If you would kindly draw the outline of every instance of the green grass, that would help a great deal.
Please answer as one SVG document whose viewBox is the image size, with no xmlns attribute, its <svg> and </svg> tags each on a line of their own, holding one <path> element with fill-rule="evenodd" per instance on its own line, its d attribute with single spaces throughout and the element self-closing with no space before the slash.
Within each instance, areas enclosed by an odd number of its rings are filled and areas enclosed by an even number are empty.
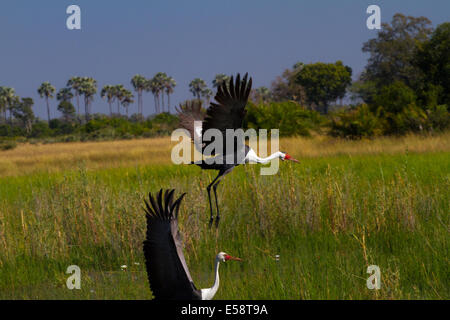
<svg viewBox="0 0 450 320">
<path fill-rule="evenodd" d="M 215 172 L 203 172 L 195 166 L 155 165 L 87 171 L 81 162 L 77 169 L 60 173 L 35 173 L 24 176 L 0 178 L 0 299 L 148 299 L 152 297 L 147 283 L 142 252 L 145 224 L 142 206 L 146 193 L 164 188 L 175 188 L 178 194 L 188 192 L 180 211 L 180 227 L 184 236 L 185 256 L 197 287 L 210 287 L 213 281 L 213 260 L 218 251 L 223 251 L 243 259 L 243 263 L 229 262 L 220 266 L 221 284 L 216 299 L 450 299 L 449 259 L 450 152 L 420 154 L 339 156 L 304 159 L 300 165 L 281 163 L 279 174 L 272 176 L 259 176 L 259 166 L 254 165 L 238 168 L 224 179 L 218 190 L 223 217 L 218 231 L 208 229 L 209 210 L 205 189 Z M 80 266 L 82 274 L 81 290 L 67 290 L 65 269 L 72 264 Z M 377 264 L 381 270 L 381 290 L 370 290 L 366 288 L 367 265 Z M 130 266 L 126 272 L 120 270 L 122 264 Z M 274 255 L 280 255 L 280 261 L 274 260 Z"/>
</svg>

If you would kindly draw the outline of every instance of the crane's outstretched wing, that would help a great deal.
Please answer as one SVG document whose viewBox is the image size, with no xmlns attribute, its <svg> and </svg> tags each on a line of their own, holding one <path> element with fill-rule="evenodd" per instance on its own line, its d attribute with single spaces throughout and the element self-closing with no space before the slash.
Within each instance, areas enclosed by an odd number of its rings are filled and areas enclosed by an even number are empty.
<svg viewBox="0 0 450 320">
<path fill-rule="evenodd" d="M 232 76 L 231 77 L 229 83 L 222 83 L 219 87 L 215 99 L 217 103 L 212 103 L 208 109 L 202 126 L 203 134 L 209 129 L 217 129 L 222 132 L 224 145 L 226 140 L 226 129 L 237 129 L 242 128 L 244 118 L 246 113 L 245 106 L 246 106 L 252 85 L 252 78 L 248 80 L 248 76 L 247 72 L 241 81 L 240 74 L 237 75 L 235 83 Z M 204 141 L 204 148 L 214 141 Z M 221 152 L 215 152 L 216 154 Z"/>
<path fill-rule="evenodd" d="M 179 121 L 181 127 L 187 130 L 190 134 L 190 136 L 195 146 L 199 152 L 202 152 L 202 122 L 205 116 L 205 111 L 202 107 L 202 102 L 199 100 L 194 100 L 192 101 L 186 101 L 184 105 L 180 105 L 180 107 L 176 109 L 178 113 Z"/>
<path fill-rule="evenodd" d="M 143 244 L 143 249 L 145 258 L 147 273 L 151 289 L 155 299 L 166 300 L 197 300 L 201 299 L 201 292 L 195 286 L 189 273 L 183 253 L 181 240 L 178 228 L 178 213 L 180 204 L 185 194 L 181 195 L 176 201 L 173 201 L 174 190 L 166 190 L 163 195 L 163 190 L 161 189 L 154 198 L 152 194 L 149 194 L 149 201 L 145 201 L 146 209 L 147 228 L 146 239 Z"/>
</svg>

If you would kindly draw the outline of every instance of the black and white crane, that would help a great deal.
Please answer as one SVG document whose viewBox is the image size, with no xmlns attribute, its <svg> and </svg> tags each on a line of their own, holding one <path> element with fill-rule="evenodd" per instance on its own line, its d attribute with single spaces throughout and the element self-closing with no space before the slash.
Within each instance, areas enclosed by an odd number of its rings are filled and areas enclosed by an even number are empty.
<svg viewBox="0 0 450 320">
<path fill-rule="evenodd" d="M 149 194 L 149 201 L 145 201 L 145 207 L 147 226 L 146 239 L 143 244 L 143 248 L 148 278 L 152 292 L 155 298 L 161 300 L 211 300 L 216 293 L 219 287 L 219 263 L 231 260 L 241 261 L 241 259 L 231 256 L 223 252 L 218 253 L 215 259 L 215 279 L 214 284 L 211 288 L 203 289 L 197 289 L 193 282 L 184 258 L 180 233 L 178 227 L 178 215 L 181 202 L 185 194 L 182 194 L 179 198 L 174 201 L 174 190 L 166 190 L 165 192 L 161 189 L 154 198 L 153 194 Z"/>
<path fill-rule="evenodd" d="M 278 151 L 267 157 L 259 157 L 254 150 L 244 143 L 246 141 L 239 141 L 235 144 L 235 138 L 232 137 L 233 141 L 227 141 L 227 131 L 230 129 L 235 130 L 242 129 L 243 123 L 246 113 L 245 109 L 252 86 L 252 78 L 248 79 L 248 74 L 245 75 L 241 81 L 240 74 L 237 74 L 235 82 L 232 75 L 228 83 L 225 82 L 219 85 L 215 99 L 217 103 L 212 102 L 205 114 L 201 107 L 201 102 L 195 100 L 182 105 L 178 110 L 180 125 L 189 132 L 192 139 L 197 150 L 201 152 L 203 156 L 216 156 L 209 161 L 205 161 L 205 159 L 193 163 L 207 170 L 218 170 L 218 175 L 207 187 L 210 210 L 210 227 L 214 221 L 210 190 L 213 188 L 216 206 L 216 228 L 220 219 L 220 214 L 217 197 L 216 189 L 222 178 L 233 170 L 236 166 L 250 162 L 255 163 L 267 163 L 274 159 L 288 160 L 299 162 L 286 153 Z M 222 151 L 214 150 L 211 152 L 204 152 L 213 141 L 207 141 L 204 138 L 205 134 L 210 128 L 220 132 L 222 136 L 223 147 Z M 234 146 L 231 155 L 226 148 L 230 143 Z"/>
</svg>

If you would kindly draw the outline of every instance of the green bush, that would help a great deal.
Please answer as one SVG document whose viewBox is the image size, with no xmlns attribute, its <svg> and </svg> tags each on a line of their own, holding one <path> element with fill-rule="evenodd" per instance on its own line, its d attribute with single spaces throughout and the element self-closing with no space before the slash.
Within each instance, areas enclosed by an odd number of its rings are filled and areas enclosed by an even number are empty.
<svg viewBox="0 0 450 320">
<path fill-rule="evenodd" d="M 382 87 L 379 94 L 375 96 L 371 105 L 372 112 L 376 112 L 376 114 L 382 127 L 383 134 L 403 134 L 411 132 L 441 131 L 449 128 L 449 113 L 446 105 L 436 106 L 437 97 L 437 91 L 429 89 L 429 91 L 420 93 L 422 98 L 418 100 L 415 91 L 400 81 L 397 81 L 392 84 Z M 418 104 L 428 103 L 428 107 Z"/>
<path fill-rule="evenodd" d="M 0 137 L 15 137 L 24 136 L 27 134 L 26 133 L 24 129 L 20 127 L 7 124 L 1 124 L 0 127 Z"/>
<path fill-rule="evenodd" d="M 331 119 L 330 126 L 331 126 L 330 135 L 338 137 L 353 139 L 359 139 L 365 137 L 373 137 L 382 133 L 381 124 L 380 120 L 376 114 L 372 113 L 367 104 L 363 104 L 352 109 L 337 112 L 331 115 Z"/>
<path fill-rule="evenodd" d="M 15 141 L 11 140 L 6 140 L 8 141 L 0 141 L 0 150 L 4 151 L 13 149 L 17 147 L 17 143 Z"/>
<path fill-rule="evenodd" d="M 135 114 L 132 119 L 128 119 L 122 116 L 109 117 L 102 115 L 94 115 L 91 120 L 85 124 L 79 125 L 76 131 L 80 137 L 79 140 L 83 141 L 96 140 L 129 139 L 137 137 L 151 137 L 163 135 L 169 135 L 178 125 L 178 116 L 166 113 L 162 113 L 145 119 Z"/>
<path fill-rule="evenodd" d="M 427 120 L 427 129 L 434 131 L 442 131 L 446 130 L 450 128 L 450 113 L 447 105 L 440 105 L 431 107 L 426 110 L 428 122 Z"/>
<path fill-rule="evenodd" d="M 374 101 L 371 105 L 371 110 L 374 111 L 381 107 L 382 107 L 385 112 L 396 114 L 402 112 L 404 108 L 412 104 L 416 104 L 416 95 L 412 89 L 402 82 L 397 81 L 392 84 L 383 87 L 378 95 L 374 97 Z"/>
<path fill-rule="evenodd" d="M 403 108 L 401 112 L 395 113 L 391 113 L 389 112 L 385 114 L 386 123 L 385 125 L 384 132 L 387 134 L 404 134 L 408 132 L 419 132 L 423 131 L 426 127 L 427 120 L 427 116 L 424 110 L 418 107 L 414 104 L 407 105 L 409 106 Z"/>
<path fill-rule="evenodd" d="M 33 124 L 32 129 L 30 135 L 30 137 L 35 138 L 44 138 L 48 137 L 52 135 L 52 131 L 49 127 L 46 121 L 38 121 Z"/>
<path fill-rule="evenodd" d="M 292 101 L 287 101 L 283 102 L 271 102 L 267 104 L 259 104 L 257 105 L 250 102 L 247 107 L 247 117 L 244 125 L 246 128 L 263 129 L 280 129 L 280 136 L 290 136 L 294 135 L 309 136 L 312 129 L 318 129 L 320 124 L 323 120 L 322 116 L 317 111 L 311 111 L 306 109 L 296 102 Z"/>
</svg>

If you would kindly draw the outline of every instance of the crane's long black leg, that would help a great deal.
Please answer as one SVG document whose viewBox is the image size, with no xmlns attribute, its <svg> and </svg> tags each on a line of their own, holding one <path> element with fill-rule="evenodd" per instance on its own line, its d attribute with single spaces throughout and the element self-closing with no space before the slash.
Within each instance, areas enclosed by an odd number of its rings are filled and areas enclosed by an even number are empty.
<svg viewBox="0 0 450 320">
<path fill-rule="evenodd" d="M 216 190 L 218 185 L 220 182 L 220 180 L 218 180 L 213 186 L 214 196 L 215 194 L 216 210 L 216 222 L 215 224 L 217 229 L 219 224 L 220 218 L 220 213 L 218 203 Z"/>
<path fill-rule="evenodd" d="M 219 178 L 215 184 L 213 185 L 213 189 L 215 197 L 217 214 L 216 215 L 216 222 L 215 224 L 217 229 L 219 224 L 220 218 L 220 213 L 217 196 L 216 190 L 223 177 L 230 172 L 234 168 L 232 168 L 220 173 L 219 174 Z"/>
<path fill-rule="evenodd" d="M 221 175 L 222 174 L 220 171 L 219 173 L 215 179 L 207 186 L 207 190 L 208 194 L 210 209 L 210 217 L 209 226 L 210 228 L 212 224 L 214 219 L 213 216 L 212 204 L 211 199 L 210 192 L 211 186 L 215 185 L 214 184 Z M 217 202 L 217 199 L 216 200 Z"/>
<path fill-rule="evenodd" d="M 213 215 L 211 199 L 210 192 L 211 185 L 212 184 L 208 185 L 207 189 L 209 201 L 210 211 L 210 217 L 209 226 L 210 228 L 213 222 Z"/>
</svg>

